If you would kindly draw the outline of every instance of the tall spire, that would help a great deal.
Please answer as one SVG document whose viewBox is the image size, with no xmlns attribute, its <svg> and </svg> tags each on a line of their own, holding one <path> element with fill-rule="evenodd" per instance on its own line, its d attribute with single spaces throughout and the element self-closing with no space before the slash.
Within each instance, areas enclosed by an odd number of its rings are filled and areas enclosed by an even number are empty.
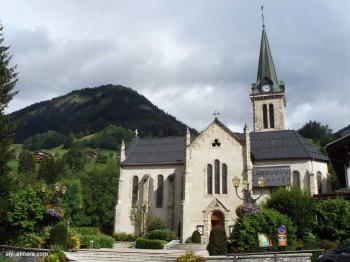
<svg viewBox="0 0 350 262">
<path fill-rule="evenodd" d="M 257 94 L 264 92 L 284 92 L 284 85 L 283 81 L 278 80 L 273 60 L 268 40 L 265 27 L 266 27 L 264 19 L 263 6 L 261 6 L 262 16 L 262 32 L 260 48 L 259 61 L 257 76 L 257 80 L 255 84 L 253 84 L 253 88 L 252 93 Z M 262 87 L 265 86 L 265 88 Z"/>
<path fill-rule="evenodd" d="M 272 56 L 267 36 L 265 28 L 263 26 L 262 33 L 260 51 L 259 59 L 259 63 L 257 77 L 257 84 L 268 84 L 272 85 L 272 90 L 275 91 L 279 91 L 279 84 L 276 72 L 274 65 Z"/>
</svg>

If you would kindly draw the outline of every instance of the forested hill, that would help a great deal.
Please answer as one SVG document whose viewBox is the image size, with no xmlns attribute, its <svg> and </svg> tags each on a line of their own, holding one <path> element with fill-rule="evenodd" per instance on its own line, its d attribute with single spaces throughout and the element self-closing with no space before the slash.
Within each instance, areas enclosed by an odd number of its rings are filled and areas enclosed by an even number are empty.
<svg viewBox="0 0 350 262">
<path fill-rule="evenodd" d="M 26 138 L 35 134 L 47 132 L 49 130 L 54 130 L 66 134 L 71 132 L 76 133 L 82 132 L 87 133 L 94 133 L 102 129 L 111 124 L 120 126 L 134 130 L 138 128 L 140 136 L 154 136 L 159 137 L 184 135 L 186 128 L 184 124 L 151 103 L 148 99 L 129 88 L 118 85 L 105 85 L 99 87 L 82 89 L 74 91 L 66 95 L 49 100 L 34 104 L 11 114 L 13 121 L 16 126 L 15 133 L 17 142 L 21 142 Z"/>
</svg>

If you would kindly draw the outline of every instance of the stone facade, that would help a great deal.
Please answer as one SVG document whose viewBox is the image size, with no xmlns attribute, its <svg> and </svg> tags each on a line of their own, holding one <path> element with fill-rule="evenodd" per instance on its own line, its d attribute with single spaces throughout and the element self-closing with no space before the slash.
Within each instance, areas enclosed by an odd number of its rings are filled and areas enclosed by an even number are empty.
<svg viewBox="0 0 350 262">
<path fill-rule="evenodd" d="M 272 94 L 251 95 L 251 98 L 253 109 L 254 131 L 262 131 L 281 130 L 285 130 L 285 102 L 284 93 Z M 270 127 L 270 115 L 267 109 L 267 117 L 268 127 L 264 129 L 263 120 L 263 105 L 266 105 L 268 110 L 271 103 L 273 105 L 274 115 L 274 127 Z"/>
</svg>

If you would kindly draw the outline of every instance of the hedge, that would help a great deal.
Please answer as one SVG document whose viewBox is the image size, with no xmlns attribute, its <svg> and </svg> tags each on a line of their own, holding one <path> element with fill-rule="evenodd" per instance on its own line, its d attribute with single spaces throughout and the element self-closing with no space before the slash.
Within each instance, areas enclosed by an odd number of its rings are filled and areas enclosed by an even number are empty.
<svg viewBox="0 0 350 262">
<path fill-rule="evenodd" d="M 133 242 L 135 241 L 137 237 L 133 234 L 131 234 L 123 232 L 117 232 L 119 233 L 114 233 L 113 236 L 116 242 L 117 241 L 128 241 Z"/>
<path fill-rule="evenodd" d="M 101 234 L 91 235 L 82 235 L 81 238 L 81 245 L 87 247 L 91 246 L 90 245 L 90 243 L 91 239 L 94 243 L 94 248 L 113 248 L 114 242 L 114 238 L 110 236 L 100 233 Z"/>
<path fill-rule="evenodd" d="M 84 235 L 94 235 L 101 234 L 101 232 L 99 228 L 97 227 L 73 227 L 72 229 L 78 232 L 79 234 Z"/>
<path fill-rule="evenodd" d="M 159 230 L 154 230 L 146 234 L 145 238 L 152 240 L 163 240 L 168 242 L 172 240 L 176 239 L 176 236 L 174 232 L 168 229 L 157 229 Z"/>
<path fill-rule="evenodd" d="M 141 237 L 136 240 L 136 248 L 147 249 L 163 249 L 165 244 L 167 243 L 167 241 L 161 240 L 148 239 Z"/>
</svg>

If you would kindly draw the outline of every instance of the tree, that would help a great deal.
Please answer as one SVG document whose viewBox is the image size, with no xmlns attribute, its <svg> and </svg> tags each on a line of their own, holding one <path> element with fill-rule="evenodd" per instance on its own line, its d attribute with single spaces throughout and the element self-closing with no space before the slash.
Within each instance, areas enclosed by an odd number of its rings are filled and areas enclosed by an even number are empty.
<svg viewBox="0 0 350 262">
<path fill-rule="evenodd" d="M 292 221 L 297 228 L 297 236 L 302 239 L 304 236 L 312 231 L 314 224 L 314 214 L 315 208 L 314 203 L 312 197 L 308 193 L 303 191 L 296 187 L 293 187 L 289 189 L 281 188 L 271 194 L 270 198 L 265 202 L 268 208 L 274 209 L 283 214 L 287 215 Z"/>
<path fill-rule="evenodd" d="M 58 181 L 64 174 L 64 162 L 60 160 L 48 159 L 44 159 L 41 163 L 39 167 L 38 174 L 38 178 L 41 179 L 48 184 L 52 184 Z"/>
<path fill-rule="evenodd" d="M 16 93 L 13 90 L 17 81 L 17 77 L 16 66 L 10 66 L 11 56 L 9 53 L 9 46 L 4 46 L 3 27 L 0 23 L 0 242 L 6 235 L 6 227 L 4 218 L 8 203 L 8 198 L 10 186 L 10 178 L 8 177 L 9 169 L 7 164 L 11 157 L 10 148 L 13 138 L 13 126 L 9 122 L 9 117 L 5 114 L 5 110 Z"/>
<path fill-rule="evenodd" d="M 63 156 L 64 162 L 73 170 L 82 170 L 84 167 L 86 162 L 86 158 L 83 152 L 82 153 L 82 148 L 73 147 Z"/>
<path fill-rule="evenodd" d="M 42 220 L 44 216 L 44 206 L 43 202 L 38 193 L 32 186 L 26 186 L 28 187 L 18 189 L 18 190 L 10 193 L 9 200 L 9 204 L 6 217 L 8 222 L 13 229 L 19 233 L 30 233 L 38 230 L 38 225 Z"/>
<path fill-rule="evenodd" d="M 315 227 L 315 232 L 321 239 L 325 239 L 333 241 L 345 242 L 346 240 L 350 238 L 349 234 L 350 230 L 350 202 L 344 199 L 331 199 L 327 200 L 321 200 L 316 203 L 316 211 L 318 222 L 317 227 Z"/>
<path fill-rule="evenodd" d="M 92 224 L 100 227 L 103 231 L 111 233 L 113 229 L 114 213 L 114 209 L 116 202 L 117 191 L 118 183 L 118 179 L 119 175 L 117 166 L 114 164 L 109 164 L 106 169 L 102 170 L 96 170 L 89 172 L 89 176 L 83 197 L 85 202 L 87 215 L 91 217 Z"/>
<path fill-rule="evenodd" d="M 34 175 L 36 172 L 36 162 L 34 154 L 29 151 L 25 150 L 23 150 L 20 154 L 19 156 L 18 171 L 19 174 L 32 175 Z"/>
<path fill-rule="evenodd" d="M 305 138 L 312 139 L 323 147 L 324 146 L 328 143 L 333 140 L 332 130 L 330 129 L 328 125 L 323 125 L 319 122 L 310 120 L 310 121 L 303 126 L 303 127 L 298 130 L 299 134 L 303 136 Z"/>
</svg>

